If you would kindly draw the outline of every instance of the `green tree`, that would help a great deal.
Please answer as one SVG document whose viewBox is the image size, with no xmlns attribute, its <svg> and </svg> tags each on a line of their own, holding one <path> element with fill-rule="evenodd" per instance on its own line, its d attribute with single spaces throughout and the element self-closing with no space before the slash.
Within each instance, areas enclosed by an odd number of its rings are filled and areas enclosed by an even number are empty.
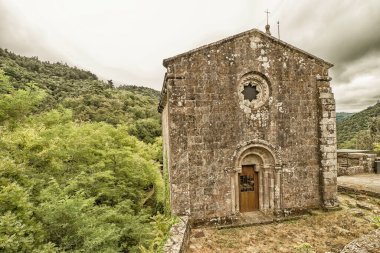
<svg viewBox="0 0 380 253">
<path fill-rule="evenodd" d="M 37 88 L 34 84 L 29 83 L 26 89 L 16 90 L 11 86 L 9 82 L 9 78 L 0 70 L 0 124 L 2 124 L 6 121 L 13 120 L 11 121 L 16 121 L 25 116 L 29 114 L 45 97 L 45 93 Z"/>
<path fill-rule="evenodd" d="M 161 135 L 161 128 L 160 123 L 158 120 L 151 118 L 146 118 L 148 119 L 143 119 L 137 120 L 134 124 L 130 125 L 128 132 L 130 134 L 137 137 L 138 139 L 147 143 L 153 143 L 157 137 Z"/>
<path fill-rule="evenodd" d="M 42 249 L 46 250 L 50 249 L 52 253 L 56 250 L 52 243 L 44 244 L 44 232 L 42 229 L 41 225 L 33 216 L 33 205 L 29 199 L 29 194 L 21 187 L 15 183 L 11 183 L 0 188 L 0 251 L 5 252 L 31 252 L 35 250 Z"/>
<path fill-rule="evenodd" d="M 89 72 L 69 67 L 65 64 L 41 62 L 36 58 L 21 57 L 0 48 L 0 67 L 5 71 L 0 73 L 0 252 L 140 252 L 142 248 L 157 251 L 165 239 L 172 221 L 167 206 L 167 186 L 162 177 L 159 164 L 162 163 L 162 143 L 159 116 L 156 109 L 159 93 L 151 89 L 134 86 L 127 86 L 116 88 L 99 80 Z"/>
</svg>

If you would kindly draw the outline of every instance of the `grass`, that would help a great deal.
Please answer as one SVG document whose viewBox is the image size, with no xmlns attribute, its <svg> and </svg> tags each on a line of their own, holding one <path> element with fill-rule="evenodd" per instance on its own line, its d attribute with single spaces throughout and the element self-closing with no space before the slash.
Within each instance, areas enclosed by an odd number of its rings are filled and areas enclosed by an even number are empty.
<svg viewBox="0 0 380 253">
<path fill-rule="evenodd" d="M 231 252 L 255 252 L 259 253 L 286 252 L 306 252 L 311 253 L 338 252 L 347 244 L 351 241 L 363 235 L 368 233 L 376 228 L 380 210 L 380 203 L 379 199 L 365 196 L 347 195 L 340 195 L 339 199 L 343 210 L 332 212 L 314 212 L 315 214 L 298 220 L 251 227 L 218 230 L 214 228 L 210 228 L 202 229 L 206 236 L 199 238 L 191 238 L 189 253 Z M 357 208 L 357 202 L 364 203 L 372 208 L 370 210 Z"/>
</svg>

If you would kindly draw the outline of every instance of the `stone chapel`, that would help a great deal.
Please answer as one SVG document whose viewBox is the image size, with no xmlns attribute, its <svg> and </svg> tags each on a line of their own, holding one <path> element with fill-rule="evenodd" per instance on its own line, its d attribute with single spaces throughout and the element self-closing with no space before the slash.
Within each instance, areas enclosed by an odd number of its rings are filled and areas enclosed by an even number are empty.
<svg viewBox="0 0 380 253">
<path fill-rule="evenodd" d="M 326 61 L 282 41 L 270 35 L 269 30 L 265 33 L 256 29 L 247 31 L 164 60 L 163 64 L 167 70 L 165 75 L 158 109 L 162 116 L 164 151 L 164 161 L 169 174 L 171 207 L 174 214 L 187 215 L 194 220 L 220 220 L 245 212 L 260 211 L 265 214 L 282 215 L 314 208 L 333 208 L 337 206 L 337 172 L 335 100 L 330 85 L 328 70 L 334 65 Z"/>
</svg>

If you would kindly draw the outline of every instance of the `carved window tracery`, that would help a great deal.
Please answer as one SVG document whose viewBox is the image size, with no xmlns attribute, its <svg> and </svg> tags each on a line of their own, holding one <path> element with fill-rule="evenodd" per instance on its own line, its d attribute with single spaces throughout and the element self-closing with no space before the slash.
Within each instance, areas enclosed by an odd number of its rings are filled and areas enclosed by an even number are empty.
<svg viewBox="0 0 380 253">
<path fill-rule="evenodd" d="M 247 83 L 249 84 L 246 86 L 244 86 L 244 88 L 242 92 L 245 100 L 249 100 L 251 102 L 253 100 L 257 99 L 259 92 L 256 87 L 257 86 L 251 83 Z"/>
<path fill-rule="evenodd" d="M 240 100 L 240 106 L 246 113 L 250 113 L 254 110 L 264 105 L 269 100 L 270 94 L 270 90 L 267 78 L 261 74 L 252 72 L 243 76 L 240 81 L 238 87 L 238 93 Z"/>
</svg>

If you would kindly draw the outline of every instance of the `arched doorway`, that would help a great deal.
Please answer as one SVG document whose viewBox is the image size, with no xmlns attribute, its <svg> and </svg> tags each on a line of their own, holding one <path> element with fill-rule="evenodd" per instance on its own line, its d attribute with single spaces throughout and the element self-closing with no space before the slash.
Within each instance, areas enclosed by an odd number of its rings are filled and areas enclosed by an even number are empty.
<svg viewBox="0 0 380 253">
<path fill-rule="evenodd" d="M 240 147 L 235 153 L 234 157 L 235 163 L 235 167 L 234 172 L 231 176 L 231 180 L 233 208 L 232 212 L 236 213 L 256 211 L 261 211 L 264 213 L 269 214 L 281 209 L 281 166 L 278 158 L 271 146 L 261 143 L 252 143 Z"/>
</svg>

